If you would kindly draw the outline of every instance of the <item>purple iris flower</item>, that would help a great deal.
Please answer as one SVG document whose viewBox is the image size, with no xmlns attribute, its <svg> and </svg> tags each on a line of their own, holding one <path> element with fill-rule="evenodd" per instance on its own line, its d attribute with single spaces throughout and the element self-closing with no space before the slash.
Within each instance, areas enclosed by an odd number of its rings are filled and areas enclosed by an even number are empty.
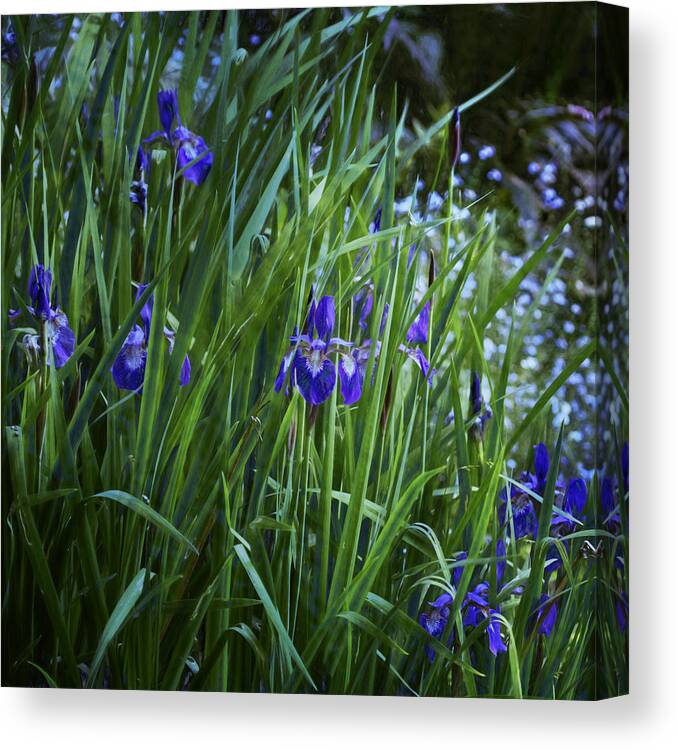
<svg viewBox="0 0 678 750">
<path fill-rule="evenodd" d="M 18 59 L 20 52 L 15 33 L 10 27 L 2 34 L 1 47 L 1 60 L 7 63 L 14 63 Z"/>
<path fill-rule="evenodd" d="M 209 173 L 213 162 L 213 155 L 203 138 L 193 133 L 181 125 L 173 132 L 173 140 L 178 143 L 177 158 L 179 168 L 183 169 L 195 160 L 199 159 L 183 173 L 185 179 L 197 185 L 203 184 Z"/>
<path fill-rule="evenodd" d="M 490 651 L 494 656 L 507 651 L 507 647 L 501 636 L 501 628 L 500 621 L 497 616 L 500 613 L 494 609 L 490 609 L 488 614 L 489 620 L 487 627 L 488 642 Z"/>
<path fill-rule="evenodd" d="M 475 627 L 478 623 L 483 610 L 489 609 L 489 604 L 486 595 L 489 590 L 489 584 L 483 581 L 467 593 L 464 602 L 465 611 L 463 620 L 465 625 Z"/>
<path fill-rule="evenodd" d="M 367 339 L 358 347 L 352 348 L 349 354 L 345 353 L 340 354 L 338 366 L 339 371 L 341 391 L 344 402 L 348 405 L 355 403 L 361 398 L 367 366 L 370 356 L 371 340 Z M 377 341 L 376 357 L 378 357 L 382 342 Z"/>
<path fill-rule="evenodd" d="M 148 155 L 140 145 L 137 150 L 136 160 L 135 165 L 135 170 L 139 171 L 148 172 L 150 169 L 150 161 Z"/>
<path fill-rule="evenodd" d="M 47 364 L 53 363 L 57 369 L 63 367 L 75 350 L 75 336 L 69 325 L 68 318 L 58 305 L 53 307 L 51 301 L 51 290 L 53 278 L 52 272 L 40 263 L 31 269 L 28 284 L 28 294 L 32 303 L 27 308 L 31 315 L 40 323 L 48 343 Z M 42 341 L 42 336 L 30 336 L 32 351 L 37 355 L 41 349 Z M 11 323 L 21 312 L 10 309 L 9 314 Z"/>
<path fill-rule="evenodd" d="M 113 364 L 111 371 L 116 386 L 121 389 L 135 391 L 142 387 L 144 381 L 147 357 L 147 350 L 151 327 L 151 321 L 153 309 L 153 294 L 140 311 L 143 327 L 136 324 L 127 336 L 123 345 Z M 185 386 L 190 382 L 191 368 L 189 357 L 186 355 L 182 364 L 180 375 L 180 385 Z M 169 344 L 170 355 L 174 345 L 174 332 L 165 327 L 164 332 Z M 140 285 L 137 291 L 136 300 L 140 297 L 147 285 Z"/>
<path fill-rule="evenodd" d="M 439 640 L 442 636 L 446 628 L 450 613 L 449 606 L 453 600 L 452 596 L 448 593 L 443 593 L 434 601 L 428 603 L 432 608 L 430 613 L 421 613 L 419 617 L 419 623 L 426 631 L 431 636 Z M 426 645 L 425 650 L 426 656 L 432 664 L 436 656 L 432 646 Z"/>
<path fill-rule="evenodd" d="M 489 587 L 488 583 L 483 581 L 465 595 L 463 606 L 463 613 L 462 620 L 465 627 L 476 627 L 486 619 L 489 651 L 495 656 L 499 653 L 505 652 L 507 648 L 501 637 L 500 621 L 498 617 L 500 611 L 491 607 L 487 598 Z M 421 613 L 419 617 L 419 623 L 432 637 L 440 639 L 445 631 L 450 613 L 449 606 L 453 601 L 453 596 L 445 591 L 434 601 L 428 603 L 432 610 L 428 613 Z M 433 649 L 426 645 L 425 652 L 430 662 L 434 661 L 435 655 Z M 460 553 L 456 559 L 465 559 L 465 553 Z M 455 587 L 459 579 L 455 578 Z"/>
<path fill-rule="evenodd" d="M 533 501 L 530 496 L 512 483 L 510 487 L 511 499 L 511 506 L 514 534 L 516 539 L 527 537 L 533 537 L 536 533 L 538 525 L 538 520 Z M 508 523 L 508 512 L 507 491 L 504 487 L 500 492 L 499 516 L 500 524 L 503 526 Z"/>
<path fill-rule="evenodd" d="M 549 637 L 557 620 L 558 610 L 555 600 L 549 603 L 549 596 L 543 593 L 539 601 L 539 607 L 537 612 L 538 630 L 539 633 Z"/>
<path fill-rule="evenodd" d="M 373 285 L 370 281 L 353 297 L 354 310 L 358 311 L 358 325 L 364 330 L 368 330 L 369 324 L 369 317 L 373 309 Z M 408 344 L 415 343 L 415 339 L 421 343 L 426 343 L 428 339 L 428 333 L 430 310 L 430 300 L 424 307 L 408 331 L 407 338 Z M 400 344 L 398 349 L 417 364 L 429 385 L 432 385 L 432 380 L 436 373 L 436 369 L 431 367 L 429 362 L 419 346 L 413 347 Z M 350 354 L 358 361 L 366 363 L 369 358 L 369 350 L 372 342 L 368 340 Z M 386 302 L 380 324 L 379 337 L 383 335 L 390 306 Z M 377 339 L 377 356 L 380 350 L 381 342 Z M 380 211 L 374 223 L 380 221 Z M 349 369 L 353 366 L 345 359 L 346 363 Z"/>
<path fill-rule="evenodd" d="M 148 143 L 160 140 L 165 142 L 176 150 L 178 168 L 184 170 L 183 177 L 196 185 L 202 184 L 208 176 L 213 163 L 213 154 L 202 137 L 194 133 L 184 126 L 179 115 L 177 94 L 176 90 L 160 90 L 158 94 L 158 107 L 160 120 L 163 130 L 152 133 L 143 143 Z M 175 119 L 179 126 L 173 129 Z"/>
<path fill-rule="evenodd" d="M 489 589 L 487 582 L 482 582 L 467 594 L 464 601 L 465 610 L 463 620 L 465 626 L 476 627 L 481 623 L 483 619 L 487 620 L 487 630 L 489 651 L 495 656 L 499 653 L 506 652 L 507 648 L 501 637 L 500 621 L 497 616 L 500 612 L 490 606 L 486 595 Z"/>
<path fill-rule="evenodd" d="M 563 514 L 563 510 L 575 518 L 582 518 L 587 499 L 587 490 L 585 481 L 580 478 L 571 479 L 563 496 L 562 489 L 563 485 L 559 483 L 557 487 L 558 496 L 563 503 L 563 508 L 554 505 L 550 531 L 552 536 L 559 537 L 571 533 L 575 528 L 575 523 Z M 553 543 L 549 548 L 547 554 L 548 562 L 543 570 L 547 576 L 559 569 L 563 563 L 561 549 Z M 569 543 L 566 539 L 562 543 L 569 552 Z"/>
<path fill-rule="evenodd" d="M 140 208 L 143 213 L 145 211 L 147 194 L 147 184 L 145 180 L 145 175 L 150 169 L 150 161 L 147 154 L 140 145 L 137 150 L 135 165 L 135 172 L 139 173 L 139 178 L 132 181 L 130 187 L 129 196 L 130 202 Z"/>
<path fill-rule="evenodd" d="M 628 443 L 624 443 L 622 447 L 621 458 L 622 473 L 624 484 L 625 492 L 628 492 L 629 486 L 629 447 Z"/>
<path fill-rule="evenodd" d="M 351 342 L 332 337 L 335 320 L 334 297 L 324 296 L 317 304 L 312 300 L 303 334 L 294 333 L 290 340 L 292 347 L 283 357 L 274 386 L 275 393 L 282 389 L 289 371 L 291 384 L 296 387 L 307 402 L 315 406 L 322 404 L 331 395 L 336 383 L 336 370 L 332 355 L 340 352 L 339 374 L 342 395 L 347 404 L 353 403 L 361 397 L 364 371 L 354 349 L 347 353 L 342 349 L 352 347 Z"/>
</svg>

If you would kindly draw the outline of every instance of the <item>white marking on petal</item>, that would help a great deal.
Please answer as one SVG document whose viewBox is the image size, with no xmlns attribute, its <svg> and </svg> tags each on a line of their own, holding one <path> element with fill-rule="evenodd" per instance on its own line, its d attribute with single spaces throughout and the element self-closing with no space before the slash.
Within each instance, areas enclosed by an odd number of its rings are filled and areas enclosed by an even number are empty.
<svg viewBox="0 0 678 750">
<path fill-rule="evenodd" d="M 144 351 L 142 347 L 138 346 L 127 346 L 125 352 L 124 357 L 126 365 L 130 370 L 137 370 L 142 366 L 144 358 Z"/>
<path fill-rule="evenodd" d="M 324 358 L 322 351 L 318 350 L 313 350 L 306 358 L 307 368 L 314 379 L 323 368 Z"/>
<path fill-rule="evenodd" d="M 342 355 L 342 366 L 345 373 L 349 378 L 353 376 L 356 370 L 357 364 L 355 360 L 352 356 L 348 355 Z"/>
</svg>

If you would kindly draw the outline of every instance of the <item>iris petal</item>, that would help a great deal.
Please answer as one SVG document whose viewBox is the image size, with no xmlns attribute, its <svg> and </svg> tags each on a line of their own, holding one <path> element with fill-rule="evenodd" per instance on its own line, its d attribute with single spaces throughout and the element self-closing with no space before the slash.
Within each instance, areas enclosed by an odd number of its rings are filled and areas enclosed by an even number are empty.
<svg viewBox="0 0 678 750">
<path fill-rule="evenodd" d="M 548 449 L 544 443 L 540 443 L 534 446 L 534 460 L 538 486 L 543 487 L 548 473 L 550 461 L 549 460 Z"/>
<path fill-rule="evenodd" d="M 475 371 L 471 372 L 470 397 L 471 410 L 473 414 L 477 414 L 481 411 L 482 405 L 482 401 L 481 386 L 479 374 Z"/>
<path fill-rule="evenodd" d="M 411 344 L 426 344 L 428 340 L 428 334 L 431 306 L 430 299 L 424 306 L 408 330 L 406 340 Z"/>
<path fill-rule="evenodd" d="M 182 387 L 187 385 L 190 381 L 191 373 L 191 362 L 187 354 L 184 358 L 180 372 L 180 384 Z"/>
<path fill-rule="evenodd" d="M 160 122 L 165 132 L 169 137 L 174 120 L 178 118 L 178 101 L 176 88 L 173 90 L 159 90 L 157 98 Z"/>
<path fill-rule="evenodd" d="M 57 369 L 63 367 L 73 353 L 75 348 L 75 336 L 69 325 L 67 316 L 58 308 L 46 324 L 48 333 L 54 358 L 54 364 Z"/>
<path fill-rule="evenodd" d="M 180 372 L 180 386 L 185 386 L 190 382 L 191 370 L 191 366 L 189 356 L 185 355 Z M 175 341 L 175 332 L 164 326 L 164 334 L 168 342 L 170 355 L 172 354 Z M 150 329 L 150 319 L 149 321 L 149 331 Z"/>
<path fill-rule="evenodd" d="M 374 296 L 373 291 L 370 285 L 364 285 L 361 289 L 353 298 L 355 309 L 358 316 L 358 324 L 361 329 L 365 331 L 368 329 L 368 321 L 372 311 L 374 302 Z"/>
<path fill-rule="evenodd" d="M 566 508 L 570 514 L 577 516 L 583 512 L 587 501 L 587 491 L 586 484 L 582 478 L 575 478 L 570 481 L 568 486 L 566 498 Z"/>
<path fill-rule="evenodd" d="M 438 597 L 434 601 L 430 603 L 432 607 L 439 609 L 448 605 L 452 603 L 453 599 L 450 593 L 445 592 Z"/>
<path fill-rule="evenodd" d="M 28 285 L 28 291 L 31 298 L 35 316 L 46 320 L 51 315 L 50 299 L 52 280 L 52 274 L 51 270 L 45 268 L 42 264 L 38 264 L 31 269 Z"/>
<path fill-rule="evenodd" d="M 207 177 L 213 164 L 213 155 L 203 138 L 193 133 L 186 128 L 181 127 L 174 130 L 174 138 L 179 144 L 177 155 L 178 169 L 186 168 L 183 174 L 183 178 L 196 185 L 201 185 Z"/>
<path fill-rule="evenodd" d="M 545 605 L 549 598 L 545 593 L 540 597 L 539 608 L 537 615 L 540 623 L 538 630 L 539 633 L 549 637 L 557 619 L 558 612 L 556 602 L 551 602 L 545 609 Z"/>
<path fill-rule="evenodd" d="M 121 349 L 112 366 L 111 371 L 114 381 L 119 388 L 125 390 L 137 390 L 143 385 L 145 372 L 147 354 L 145 346 L 145 340 L 144 332 L 139 325 L 135 325 L 128 335 Z"/>
<path fill-rule="evenodd" d="M 432 379 L 436 373 L 435 369 L 430 367 L 430 364 L 424 354 L 418 346 L 414 349 L 406 349 L 405 352 L 409 358 L 413 360 L 417 365 L 426 379 L 429 385 L 432 385 Z"/>
<path fill-rule="evenodd" d="M 334 297 L 330 296 L 323 296 L 317 306 L 314 317 L 316 329 L 320 338 L 326 341 L 330 340 L 335 321 Z"/>
<path fill-rule="evenodd" d="M 347 405 L 353 404 L 359 400 L 362 394 L 363 383 L 364 379 L 364 369 L 352 354 L 342 354 L 339 359 L 338 368 L 342 398 Z"/>
<path fill-rule="evenodd" d="M 154 295 L 151 295 L 142 308 L 140 313 L 144 326 L 144 332 L 147 340 L 150 336 L 150 330 L 154 299 Z M 144 284 L 140 284 L 137 290 L 136 297 L 135 299 L 138 300 L 148 285 Z"/>
<path fill-rule="evenodd" d="M 500 621 L 495 617 L 498 613 L 494 610 L 490 610 L 490 618 L 488 623 L 487 630 L 489 645 L 489 649 L 492 654 L 496 656 L 499 653 L 507 652 L 507 647 L 501 638 Z"/>
<path fill-rule="evenodd" d="M 320 405 L 330 396 L 336 381 L 336 374 L 334 364 L 320 350 L 312 350 L 306 354 L 297 349 L 294 364 L 294 376 L 297 387 L 305 400 L 313 405 Z"/>
<path fill-rule="evenodd" d="M 274 390 L 276 393 L 281 390 L 286 378 L 287 373 L 294 358 L 295 351 L 291 350 L 283 356 L 277 376 L 274 385 Z"/>
</svg>

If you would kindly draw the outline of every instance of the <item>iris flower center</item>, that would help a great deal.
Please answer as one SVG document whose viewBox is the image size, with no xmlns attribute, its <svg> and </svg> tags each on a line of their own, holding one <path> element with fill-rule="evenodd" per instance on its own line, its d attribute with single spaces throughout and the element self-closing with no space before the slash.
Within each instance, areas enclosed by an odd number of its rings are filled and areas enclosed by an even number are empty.
<svg viewBox="0 0 678 750">
<path fill-rule="evenodd" d="M 315 376 L 321 371 L 323 364 L 324 358 L 323 351 L 316 349 L 314 349 L 306 356 L 308 367 L 313 376 Z"/>
</svg>

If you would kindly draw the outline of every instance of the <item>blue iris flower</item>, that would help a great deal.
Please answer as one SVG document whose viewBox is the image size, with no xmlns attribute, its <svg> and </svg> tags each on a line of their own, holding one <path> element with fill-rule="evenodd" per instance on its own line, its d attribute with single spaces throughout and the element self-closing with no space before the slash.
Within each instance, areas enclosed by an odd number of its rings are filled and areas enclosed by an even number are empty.
<svg viewBox="0 0 678 750">
<path fill-rule="evenodd" d="M 151 322 L 153 307 L 153 294 L 140 311 L 143 326 L 135 325 L 126 338 L 124 343 L 111 368 L 112 378 L 119 389 L 134 391 L 139 390 L 143 385 L 146 367 L 148 342 L 150 338 Z M 186 355 L 182 364 L 180 375 L 180 385 L 185 386 L 190 382 L 191 366 L 189 357 Z M 164 334 L 168 342 L 170 355 L 174 345 L 174 332 L 165 327 Z M 142 284 L 138 288 L 136 297 L 137 301 L 147 286 Z"/>
<path fill-rule="evenodd" d="M 488 648 L 494 656 L 507 651 L 507 647 L 501 637 L 501 624 L 498 617 L 500 610 L 491 607 L 487 598 L 487 593 L 489 589 L 489 584 L 483 581 L 467 594 L 464 603 L 465 610 L 463 620 L 465 626 L 477 627 L 483 620 L 487 621 Z"/>
<path fill-rule="evenodd" d="M 465 627 L 477 627 L 486 621 L 486 627 L 489 651 L 495 656 L 500 653 L 506 652 L 507 647 L 501 636 L 501 625 L 499 617 L 500 611 L 490 606 L 487 596 L 489 585 L 484 581 L 467 593 L 462 606 L 463 615 L 462 620 Z M 444 633 L 449 619 L 450 611 L 449 607 L 453 600 L 452 594 L 445 592 L 434 601 L 427 604 L 432 608 L 430 612 L 420 613 L 419 622 L 429 635 L 439 640 Z M 434 661 L 435 655 L 434 651 L 428 644 L 424 650 L 430 662 Z"/>
<path fill-rule="evenodd" d="M 532 537 L 536 534 L 538 526 L 538 512 L 536 502 L 529 494 L 512 483 L 510 489 L 513 521 L 515 538 Z M 550 460 L 547 447 L 543 442 L 534 446 L 534 463 L 535 473 L 523 472 L 520 476 L 520 483 L 531 492 L 541 496 L 544 492 L 550 464 Z M 507 492 L 505 488 L 500 492 L 499 519 L 503 526 L 507 521 Z M 559 508 L 556 504 L 554 508 L 554 525 L 561 521 L 571 522 L 559 513 Z M 559 480 L 556 484 L 556 499 L 562 500 L 564 492 L 564 485 Z M 574 491 L 572 502 L 581 502 L 581 487 L 577 486 Z"/>
<path fill-rule="evenodd" d="M 41 351 L 42 343 L 46 339 L 48 349 L 47 354 L 47 364 L 53 364 L 58 369 L 64 366 L 75 350 L 75 335 L 70 327 L 67 316 L 58 305 L 53 306 L 51 300 L 51 291 L 53 279 L 52 271 L 40 263 L 31 269 L 28 284 L 28 292 L 31 302 L 27 307 L 28 311 L 40 324 L 44 338 L 40 336 L 29 336 L 32 351 L 37 354 Z M 20 312 L 15 310 L 9 310 L 10 322 L 19 316 Z"/>
<path fill-rule="evenodd" d="M 279 392 L 285 383 L 289 372 L 291 385 L 296 388 L 307 402 L 314 406 L 318 406 L 328 399 L 334 389 L 337 377 L 333 355 L 340 352 L 339 371 L 342 396 L 347 404 L 353 403 L 361 397 L 364 378 L 364 363 L 350 342 L 332 336 L 335 322 L 334 297 L 324 295 L 317 304 L 312 300 L 305 328 L 302 334 L 294 333 L 290 340 L 292 347 L 283 357 L 274 386 L 275 392 Z"/>
<path fill-rule="evenodd" d="M 160 120 L 163 130 L 152 133 L 148 138 L 144 139 L 144 143 L 163 142 L 175 149 L 178 168 L 183 171 L 183 178 L 197 185 L 201 185 L 207 177 L 213 164 L 213 154 L 202 137 L 194 133 L 183 125 L 178 110 L 177 90 L 160 90 L 157 99 Z M 173 128 L 176 119 L 177 127 Z"/>
<path fill-rule="evenodd" d="M 401 344 L 397 348 L 417 365 L 426 379 L 429 386 L 432 385 L 433 379 L 437 371 L 430 364 L 422 350 L 420 349 L 419 344 L 424 345 L 428 342 L 431 306 L 430 299 L 423 307 L 407 331 L 406 338 L 407 345 Z M 386 320 L 382 319 L 382 330 Z M 384 319 L 387 313 L 387 311 L 385 307 L 384 313 Z"/>
<path fill-rule="evenodd" d="M 2 35 L 1 46 L 1 60 L 7 63 L 14 63 L 19 57 L 20 52 L 15 33 L 10 26 Z"/>
<path fill-rule="evenodd" d="M 525 492 L 511 483 L 510 488 L 511 510 L 515 539 L 520 539 L 524 537 L 533 537 L 537 532 L 538 520 L 532 498 Z M 503 526 L 508 524 L 508 496 L 507 489 L 503 488 L 499 494 L 499 522 Z"/>
<path fill-rule="evenodd" d="M 428 603 L 432 608 L 429 613 L 421 613 L 419 617 L 419 623 L 426 631 L 432 637 L 440 640 L 446 628 L 450 613 L 449 606 L 453 600 L 452 596 L 448 593 L 443 593 L 434 601 Z M 433 663 L 435 656 L 435 652 L 431 646 L 425 645 L 425 653 L 429 661 Z"/>
</svg>

